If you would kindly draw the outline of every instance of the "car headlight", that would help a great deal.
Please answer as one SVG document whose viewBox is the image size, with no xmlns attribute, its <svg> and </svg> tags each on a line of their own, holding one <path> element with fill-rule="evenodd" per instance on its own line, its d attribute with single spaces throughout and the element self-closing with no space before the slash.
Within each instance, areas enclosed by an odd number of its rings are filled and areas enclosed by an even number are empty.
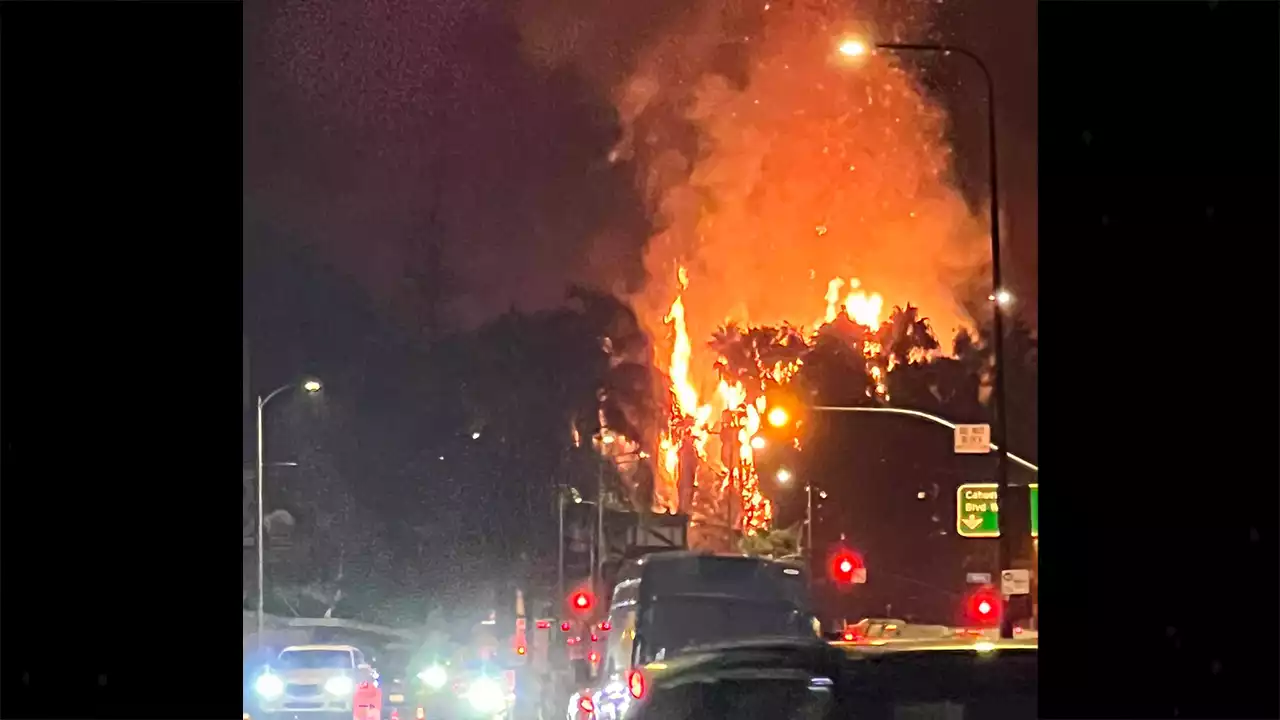
<svg viewBox="0 0 1280 720">
<path fill-rule="evenodd" d="M 474 709 L 479 712 L 489 714 L 495 714 L 500 712 L 505 708 L 506 698 L 502 687 L 496 682 L 489 678 L 479 678 L 472 683 L 466 693 L 466 698 Z"/>
<path fill-rule="evenodd" d="M 447 683 L 447 673 L 445 669 L 438 665 L 433 665 L 418 673 L 417 677 L 429 687 L 432 689 L 440 689 Z"/>
<path fill-rule="evenodd" d="M 324 686 L 326 692 L 333 695 L 346 695 L 351 694 L 354 688 L 352 680 L 345 676 L 337 676 L 329 678 L 325 683 Z"/>
<path fill-rule="evenodd" d="M 268 699 L 274 698 L 280 696 L 284 690 L 284 682 L 277 676 L 269 672 L 258 677 L 255 683 L 255 691 L 261 696 Z"/>
</svg>

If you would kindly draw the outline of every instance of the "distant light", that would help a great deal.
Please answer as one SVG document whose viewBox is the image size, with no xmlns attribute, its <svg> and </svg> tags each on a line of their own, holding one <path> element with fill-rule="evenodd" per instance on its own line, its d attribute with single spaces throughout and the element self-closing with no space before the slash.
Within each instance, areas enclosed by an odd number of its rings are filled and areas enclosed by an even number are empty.
<svg viewBox="0 0 1280 720">
<path fill-rule="evenodd" d="M 828 495 L 826 491 L 820 491 L 818 496 L 822 499 L 827 499 Z"/>
<path fill-rule="evenodd" d="M 579 497 L 575 496 L 573 499 L 575 504 L 580 504 L 583 502 L 582 501 L 581 497 Z"/>
<path fill-rule="evenodd" d="M 766 441 L 764 437 L 758 435 L 753 437 L 752 436 L 750 443 L 752 448 L 758 450 L 762 450 L 766 445 Z"/>
<path fill-rule="evenodd" d="M 1013 301 L 1013 296 L 1008 290 L 1002 289 L 988 297 L 989 300 L 994 301 L 1001 305 L 1010 305 Z"/>
<path fill-rule="evenodd" d="M 917 494 L 917 498 L 921 500 L 922 500 L 926 499 L 927 495 L 928 494 L 924 491 L 919 491 Z"/>
<path fill-rule="evenodd" d="M 853 568 L 853 563 L 848 559 L 842 559 L 839 564 L 839 570 L 843 573 L 848 573 L 852 572 Z"/>
<path fill-rule="evenodd" d="M 767 420 L 772 427 L 781 427 L 787 424 L 789 420 L 789 415 L 785 409 L 781 407 L 775 407 L 770 409 L 767 415 Z"/>
<path fill-rule="evenodd" d="M 987 601 L 983 599 L 978 606 L 978 610 L 980 614 L 985 615 L 989 614 L 991 612 L 992 608 L 991 604 Z"/>
<path fill-rule="evenodd" d="M 614 443 L 615 439 L 614 435 L 611 433 L 602 433 L 601 438 L 602 443 L 608 445 Z"/>
<path fill-rule="evenodd" d="M 305 391 L 311 393 L 319 392 L 323 387 L 320 381 L 313 379 L 308 379 L 302 386 Z"/>
<path fill-rule="evenodd" d="M 985 642 L 978 642 L 973 645 L 974 649 L 979 652 L 989 652 L 994 651 L 996 647 L 994 643 L 983 641 Z"/>
<path fill-rule="evenodd" d="M 481 437 L 481 433 L 479 432 L 473 432 L 471 436 L 472 440 L 477 440 Z"/>
<path fill-rule="evenodd" d="M 777 481 L 784 484 L 789 482 L 793 476 L 791 472 L 785 468 L 782 468 L 777 471 L 776 476 Z"/>
<path fill-rule="evenodd" d="M 870 49 L 866 42 L 855 38 L 848 38 L 841 42 L 838 48 L 838 52 L 843 56 L 849 58 L 860 58 L 869 54 Z"/>
</svg>

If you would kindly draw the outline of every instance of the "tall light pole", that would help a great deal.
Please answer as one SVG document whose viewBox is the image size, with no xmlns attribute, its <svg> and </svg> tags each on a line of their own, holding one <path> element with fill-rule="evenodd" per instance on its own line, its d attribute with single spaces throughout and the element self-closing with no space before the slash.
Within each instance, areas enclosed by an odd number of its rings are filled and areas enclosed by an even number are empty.
<svg viewBox="0 0 1280 720">
<path fill-rule="evenodd" d="M 806 551 L 812 554 L 813 543 L 812 534 L 812 483 L 807 481 L 805 485 L 806 499 L 806 506 L 804 524 L 804 541 L 797 554 L 803 557 Z M 778 470 L 774 478 L 781 484 L 788 484 L 794 476 L 791 471 L 784 467 Z"/>
<path fill-rule="evenodd" d="M 258 597 L 257 620 L 257 635 L 259 647 L 263 641 L 265 620 L 264 613 L 264 493 L 264 449 L 263 410 L 267 403 L 284 391 L 298 387 L 295 382 L 280 386 L 265 396 L 257 395 L 256 412 L 256 463 L 257 485 L 257 526 L 256 535 L 257 557 L 257 593 Z M 323 387 L 318 380 L 308 379 L 301 384 L 302 389 L 309 393 L 319 392 Z"/>
<path fill-rule="evenodd" d="M 1004 360 L 1003 313 L 1001 308 L 1008 293 L 1002 288 L 997 141 L 994 80 L 986 64 L 977 54 L 962 47 L 938 44 L 902 43 L 876 43 L 874 47 L 883 50 L 963 55 L 973 61 L 981 71 L 985 80 L 987 92 L 987 110 L 990 232 L 992 264 L 993 350 L 993 447 L 997 448 L 995 479 L 999 496 L 1008 497 L 1008 454 L 1005 448 L 1007 426 Z M 837 47 L 840 54 L 853 59 L 870 53 L 867 42 L 855 39 L 847 39 Z M 1012 533 L 1002 532 L 999 538 L 999 571 L 1009 568 L 1012 558 Z M 1013 636 L 1013 620 L 1007 613 L 1002 613 L 1001 637 L 1007 639 Z"/>
</svg>

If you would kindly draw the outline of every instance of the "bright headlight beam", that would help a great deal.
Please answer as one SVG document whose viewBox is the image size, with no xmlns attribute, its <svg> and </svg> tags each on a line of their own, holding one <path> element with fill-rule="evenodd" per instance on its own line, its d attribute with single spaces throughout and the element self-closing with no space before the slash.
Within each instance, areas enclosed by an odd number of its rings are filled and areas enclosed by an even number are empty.
<svg viewBox="0 0 1280 720">
<path fill-rule="evenodd" d="M 502 711 L 505 706 L 505 693 L 498 683 L 489 678 L 478 678 L 469 687 L 466 694 L 467 699 L 474 709 L 479 712 L 489 714 L 495 714 Z"/>
<path fill-rule="evenodd" d="M 333 695 L 345 695 L 349 694 L 353 691 L 354 687 L 352 680 L 345 676 L 336 676 L 328 679 L 324 685 L 325 691 Z"/>
<path fill-rule="evenodd" d="M 433 665 L 420 672 L 417 676 L 422 681 L 429 687 L 433 689 L 438 689 L 444 686 L 447 681 L 447 673 L 444 668 L 438 665 Z"/>
<path fill-rule="evenodd" d="M 277 697 L 283 693 L 284 687 L 283 682 L 278 676 L 268 673 L 259 676 L 255 682 L 255 691 L 261 696 L 265 698 L 272 698 Z"/>
</svg>

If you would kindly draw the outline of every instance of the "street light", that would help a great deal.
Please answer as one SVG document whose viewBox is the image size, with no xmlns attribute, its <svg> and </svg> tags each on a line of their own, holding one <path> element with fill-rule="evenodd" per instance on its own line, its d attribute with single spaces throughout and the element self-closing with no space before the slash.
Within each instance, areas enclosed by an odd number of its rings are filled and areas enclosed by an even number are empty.
<svg viewBox="0 0 1280 720">
<path fill-rule="evenodd" d="M 994 81 L 986 64 L 977 54 L 962 47 L 936 44 L 902 43 L 875 43 L 874 48 L 892 51 L 925 52 L 947 55 L 953 52 L 967 57 L 975 63 L 982 73 L 987 87 L 987 105 L 990 236 L 991 240 L 993 304 L 993 350 L 994 354 L 993 409 L 993 448 L 997 448 L 996 484 L 997 492 L 1008 491 L 1008 452 L 1004 448 L 1007 428 L 1003 338 L 1003 306 L 1012 300 L 1012 296 L 1002 289 L 1000 238 L 997 140 Z M 842 40 L 838 48 L 839 54 L 853 59 L 867 55 L 870 46 L 866 41 L 850 37 Z M 1009 567 L 1012 551 L 1010 533 L 1002 533 L 999 542 L 999 554 L 1000 570 Z M 1006 614 L 1001 623 L 1001 637 L 1007 639 L 1013 636 L 1012 618 Z"/>
<path fill-rule="evenodd" d="M 257 591 L 258 597 L 257 620 L 257 634 L 259 646 L 262 644 L 265 624 L 264 609 L 265 594 L 264 589 L 264 463 L 263 414 L 264 408 L 271 400 L 284 391 L 298 387 L 294 382 L 280 386 L 265 396 L 257 396 L 256 414 L 257 527 L 256 534 L 257 556 Z M 301 388 L 312 395 L 322 390 L 322 383 L 313 377 L 301 382 Z"/>
<path fill-rule="evenodd" d="M 789 421 L 789 414 L 782 406 L 775 406 L 768 411 L 766 418 L 769 424 L 776 428 L 780 428 L 786 425 Z"/>
<path fill-rule="evenodd" d="M 813 490 L 811 484 L 806 483 L 805 487 L 806 497 L 806 505 L 804 525 L 806 538 L 804 543 L 799 546 L 797 554 L 802 555 L 804 550 L 812 548 L 812 502 Z M 784 467 L 778 469 L 775 475 L 776 480 L 783 485 L 788 484 L 794 477 L 793 473 L 788 469 Z M 824 491 L 822 497 L 826 496 Z"/>
</svg>

